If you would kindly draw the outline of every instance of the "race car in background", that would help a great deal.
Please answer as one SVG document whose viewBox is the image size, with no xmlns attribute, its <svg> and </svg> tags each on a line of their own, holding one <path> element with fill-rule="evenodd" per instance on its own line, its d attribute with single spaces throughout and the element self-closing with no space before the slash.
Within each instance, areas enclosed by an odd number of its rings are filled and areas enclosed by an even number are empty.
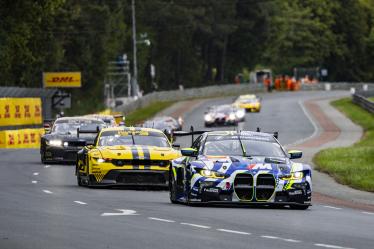
<svg viewBox="0 0 374 249">
<path fill-rule="evenodd" d="M 47 127 L 45 123 L 46 134 L 41 137 L 40 149 L 41 159 L 41 163 L 55 163 L 59 162 L 66 163 L 75 163 L 77 152 L 81 149 L 88 143 L 93 141 L 96 135 L 96 131 L 107 126 L 102 120 L 94 118 L 82 117 L 63 117 L 57 119 L 53 122 L 49 122 Z"/>
<path fill-rule="evenodd" d="M 246 131 L 223 131 L 201 132 L 196 131 L 188 133 L 177 133 L 176 135 L 186 135 L 201 134 L 193 143 L 191 148 L 186 148 L 181 150 L 183 157 L 173 160 L 170 175 L 170 199 L 172 203 L 224 203 L 276 205 L 283 206 L 287 205 L 294 209 L 306 209 L 311 205 L 312 183 L 311 170 L 310 166 L 290 160 L 302 157 L 302 151 L 293 151 L 285 152 L 277 139 L 277 134 Z"/>
<path fill-rule="evenodd" d="M 115 115 L 97 114 L 90 114 L 85 116 L 85 117 L 94 118 L 104 121 L 107 125 L 107 127 L 114 127 L 120 125 L 124 125 L 124 121 L 125 119 L 123 115 Z"/>
<path fill-rule="evenodd" d="M 148 128 L 152 128 L 157 129 L 163 131 L 168 138 L 171 139 L 172 134 L 174 131 L 178 131 L 182 130 L 183 121 L 182 117 L 179 117 L 177 121 L 174 117 L 166 116 L 159 116 L 161 117 L 156 117 L 148 120 L 143 123 L 142 127 Z"/>
<path fill-rule="evenodd" d="M 235 107 L 239 108 L 243 108 L 248 112 L 260 112 L 261 108 L 261 102 L 260 98 L 253 94 L 249 94 L 247 95 L 241 95 L 237 98 L 233 104 Z"/>
<path fill-rule="evenodd" d="M 175 159 L 181 156 L 180 152 L 173 149 L 166 136 L 162 131 L 155 129 L 135 127 L 113 127 L 102 129 L 99 133 L 92 145 L 87 146 L 78 153 L 78 157 L 76 163 L 76 171 L 77 181 L 79 186 L 152 186 L 167 187 L 169 179 L 169 171 L 171 160 Z"/>
<path fill-rule="evenodd" d="M 228 105 L 220 105 L 209 107 L 208 109 L 204 114 L 204 122 L 206 127 L 217 126 L 233 125 L 237 125 L 239 122 L 243 122 L 245 119 L 245 110 L 231 105 L 226 104 Z"/>
</svg>

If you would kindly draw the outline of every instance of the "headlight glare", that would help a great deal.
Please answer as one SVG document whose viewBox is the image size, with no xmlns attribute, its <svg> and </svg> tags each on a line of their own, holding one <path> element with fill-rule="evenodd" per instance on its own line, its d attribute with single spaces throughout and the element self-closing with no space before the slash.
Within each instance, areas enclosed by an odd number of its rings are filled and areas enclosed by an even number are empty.
<svg viewBox="0 0 374 249">
<path fill-rule="evenodd" d="M 202 176 L 210 178 L 223 178 L 226 176 L 223 174 L 215 171 L 207 170 L 202 170 L 199 172 Z"/>
<path fill-rule="evenodd" d="M 210 114 L 208 114 L 204 116 L 204 120 L 207 122 L 213 121 L 211 120 L 213 119 L 212 116 Z"/>
<path fill-rule="evenodd" d="M 60 147 L 63 145 L 62 141 L 60 140 L 49 140 L 51 141 L 47 141 L 47 144 L 51 146 Z"/>
</svg>

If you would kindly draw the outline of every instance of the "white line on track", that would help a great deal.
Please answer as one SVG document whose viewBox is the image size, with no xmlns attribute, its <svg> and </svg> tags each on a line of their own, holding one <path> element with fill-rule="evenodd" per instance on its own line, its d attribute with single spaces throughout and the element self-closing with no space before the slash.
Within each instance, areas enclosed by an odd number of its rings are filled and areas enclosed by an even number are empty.
<svg viewBox="0 0 374 249">
<path fill-rule="evenodd" d="M 181 225 L 185 225 L 199 228 L 210 229 L 211 227 L 210 226 L 206 226 L 197 224 L 189 223 L 180 223 Z"/>
<path fill-rule="evenodd" d="M 343 208 L 340 208 L 332 206 L 325 206 L 327 205 L 323 206 L 323 207 L 337 210 L 341 210 Z"/>
<path fill-rule="evenodd" d="M 43 190 L 44 193 L 49 194 L 53 194 L 53 192 L 48 190 Z"/>
<path fill-rule="evenodd" d="M 309 136 L 305 138 L 303 138 L 294 142 L 290 144 L 285 145 L 286 147 L 295 145 L 300 144 L 310 139 L 311 139 L 317 135 L 319 131 L 319 129 L 316 123 L 309 113 L 306 109 L 304 105 L 300 99 L 298 102 L 298 103 L 305 115 L 309 120 L 312 125 L 314 130 L 312 135 Z"/>
<path fill-rule="evenodd" d="M 39 174 L 39 172 L 34 172 L 33 174 L 34 176 L 38 176 Z"/>
<path fill-rule="evenodd" d="M 315 246 L 320 247 L 328 248 L 339 249 L 352 249 L 354 248 L 349 248 L 335 245 L 325 244 L 314 244 Z"/>
<path fill-rule="evenodd" d="M 282 239 L 283 241 L 295 243 L 300 243 L 301 241 L 300 240 L 290 239 Z"/>
<path fill-rule="evenodd" d="M 73 202 L 81 205 L 86 205 L 87 203 L 79 201 L 75 201 Z"/>
<path fill-rule="evenodd" d="M 30 183 L 36 184 L 39 182 L 34 180 Z"/>
<path fill-rule="evenodd" d="M 45 165 L 44 168 L 49 168 L 51 166 L 49 165 Z"/>
<path fill-rule="evenodd" d="M 170 223 L 174 223 L 176 221 L 165 219 L 153 217 L 148 217 L 148 219 L 158 221 Z"/>
<path fill-rule="evenodd" d="M 236 234 L 247 235 L 251 235 L 251 233 L 239 231 L 232 230 L 226 229 L 217 229 L 217 231 L 219 231 L 223 232 Z"/>
<path fill-rule="evenodd" d="M 372 212 L 368 212 L 364 211 L 360 213 L 371 215 L 374 215 L 374 213 Z"/>
<path fill-rule="evenodd" d="M 266 235 L 263 235 L 259 237 L 270 239 L 281 239 L 279 237 Z"/>
</svg>

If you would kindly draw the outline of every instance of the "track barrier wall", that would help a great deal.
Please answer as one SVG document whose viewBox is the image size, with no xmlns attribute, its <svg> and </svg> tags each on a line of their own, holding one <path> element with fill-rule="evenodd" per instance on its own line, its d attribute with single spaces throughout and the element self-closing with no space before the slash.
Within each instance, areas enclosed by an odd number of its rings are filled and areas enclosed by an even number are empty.
<svg viewBox="0 0 374 249">
<path fill-rule="evenodd" d="M 35 129 L 28 129 L 8 130 L 0 131 L 0 148 L 9 148 L 13 149 L 26 148 L 39 148 L 40 146 L 40 140 L 41 136 L 45 133 L 43 128 L 37 128 Z"/>
</svg>

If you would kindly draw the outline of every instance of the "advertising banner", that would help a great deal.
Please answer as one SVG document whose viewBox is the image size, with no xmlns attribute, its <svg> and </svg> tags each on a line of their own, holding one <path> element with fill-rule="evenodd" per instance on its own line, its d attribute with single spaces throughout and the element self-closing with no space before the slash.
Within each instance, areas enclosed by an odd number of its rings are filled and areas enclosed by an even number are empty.
<svg viewBox="0 0 374 249">
<path fill-rule="evenodd" d="M 43 75 L 43 84 L 44 88 L 77 88 L 81 87 L 81 72 L 44 72 Z"/>
<path fill-rule="evenodd" d="M 42 104 L 40 98 L 0 98 L 0 126 L 8 126 L 27 125 L 42 124 Z"/>
<path fill-rule="evenodd" d="M 39 128 L 37 129 L 30 129 L 10 130 L 0 131 L 0 148 L 11 148 L 15 149 L 24 148 L 39 148 L 40 146 L 40 139 L 43 134 L 44 134 L 44 130 L 43 128 Z"/>
</svg>

